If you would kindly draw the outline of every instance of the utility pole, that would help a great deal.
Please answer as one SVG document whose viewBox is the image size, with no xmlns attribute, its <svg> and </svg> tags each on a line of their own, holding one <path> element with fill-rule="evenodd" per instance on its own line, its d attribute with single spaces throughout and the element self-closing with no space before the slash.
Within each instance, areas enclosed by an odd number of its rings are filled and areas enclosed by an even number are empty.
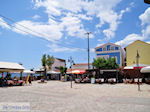
<svg viewBox="0 0 150 112">
<path fill-rule="evenodd" d="M 138 79 L 138 91 L 140 91 L 140 85 L 139 80 L 140 76 L 139 71 L 139 59 L 140 57 L 137 49 L 136 61 L 137 67 Z"/>
<path fill-rule="evenodd" d="M 71 56 L 70 56 L 68 60 L 68 62 L 70 62 L 71 75 L 70 77 L 71 85 L 70 85 L 72 89 L 72 81 L 73 77 L 72 70 L 72 66 L 74 63 L 74 62 Z"/>
<path fill-rule="evenodd" d="M 90 69 L 90 54 L 89 41 L 89 35 L 93 32 L 88 32 L 84 34 L 88 35 L 87 36 L 88 42 L 88 50 L 87 48 L 88 54 L 88 69 Z"/>
</svg>

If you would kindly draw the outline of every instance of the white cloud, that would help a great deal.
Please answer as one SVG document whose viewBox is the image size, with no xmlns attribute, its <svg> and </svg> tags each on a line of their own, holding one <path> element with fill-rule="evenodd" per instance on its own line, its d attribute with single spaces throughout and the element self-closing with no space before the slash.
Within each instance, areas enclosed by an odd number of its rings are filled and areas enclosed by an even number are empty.
<svg viewBox="0 0 150 112">
<path fill-rule="evenodd" d="M 144 13 L 139 16 L 140 21 L 141 19 L 142 25 L 150 24 L 150 8 L 146 9 Z"/>
<path fill-rule="evenodd" d="M 43 0 L 45 1 L 41 0 L 33 0 L 33 1 L 35 4 L 35 8 L 43 7 L 47 10 L 45 11 L 48 15 L 49 13 L 49 16 L 53 15 L 56 16 L 60 16 L 61 15 L 61 11 L 57 8 L 59 8 L 59 3 L 55 0 Z"/>
<path fill-rule="evenodd" d="M 150 41 L 148 41 L 146 42 L 150 44 Z"/>
<path fill-rule="evenodd" d="M 116 31 L 124 13 L 130 11 L 131 4 L 130 6 L 125 9 L 121 10 L 122 11 L 117 12 L 113 9 L 123 0 L 32 0 L 34 5 L 34 8 L 37 9 L 43 7 L 45 10 L 45 12 L 48 16 L 48 21 L 45 23 L 29 21 L 29 20 L 18 21 L 14 26 L 27 32 L 29 32 L 41 38 L 43 38 L 50 41 L 53 41 L 61 39 L 65 36 L 70 37 L 77 37 L 84 38 L 86 37 L 85 33 L 88 29 L 89 30 L 85 24 L 84 25 L 84 21 L 89 21 L 93 22 L 94 18 L 98 18 L 100 24 L 96 25 L 100 29 L 103 25 L 107 24 L 110 26 L 102 31 L 102 33 L 107 37 L 105 38 L 110 39 L 115 36 L 115 31 Z M 18 23 L 27 27 L 39 33 L 33 33 L 33 32 L 22 27 L 16 24 L 18 24 Z M 26 33 L 18 30 L 14 28 L 13 27 L 13 31 L 26 35 L 29 35 Z M 35 19 L 38 19 L 39 17 L 40 16 L 36 15 L 32 17 Z M 90 37 L 94 37 L 93 33 Z M 63 35 L 64 33 L 68 35 Z M 44 34 L 44 36 L 42 35 L 40 34 Z"/>
<path fill-rule="evenodd" d="M 122 46 L 125 46 L 137 40 L 142 40 L 143 41 L 149 39 L 150 35 L 150 8 L 147 8 L 144 13 L 139 16 L 139 18 L 141 21 L 142 31 L 141 29 L 141 34 L 133 34 L 135 33 L 127 35 L 124 39 L 117 42 L 115 43 Z"/>
<path fill-rule="evenodd" d="M 123 10 L 121 10 L 120 14 L 114 11 L 113 8 L 123 0 L 95 0 L 91 1 L 85 0 L 43 0 L 45 1 L 37 0 L 33 0 L 36 8 L 43 7 L 46 9 L 46 13 L 50 16 L 48 17 L 60 16 L 58 17 L 63 16 L 64 19 L 66 15 L 66 13 L 68 17 L 68 12 L 74 15 L 72 16 L 78 18 L 78 23 L 72 27 L 71 28 L 68 22 L 67 26 L 68 24 L 68 31 L 67 29 L 69 35 L 72 36 L 82 37 L 83 36 L 82 32 L 86 30 L 83 27 L 83 25 L 81 19 L 86 20 L 92 20 L 92 17 L 96 17 L 99 18 L 100 23 L 97 25 L 96 26 L 100 27 L 105 24 L 109 24 L 109 28 L 103 30 L 104 35 L 109 39 L 115 36 L 115 32 L 117 29 L 123 14 L 129 11 L 131 6 Z M 78 31 L 79 32 L 75 33 L 77 30 L 78 28 Z M 75 30 L 74 32 L 72 31 Z M 84 11 L 84 15 L 83 13 Z M 80 23 L 79 21 L 80 19 Z M 72 25 L 72 22 L 71 23 Z"/>
<path fill-rule="evenodd" d="M 143 37 L 148 38 L 150 37 L 150 25 L 149 25 L 147 26 L 146 27 L 146 28 L 142 30 L 143 36 Z"/>
<path fill-rule="evenodd" d="M 37 19 L 42 18 L 38 15 L 34 15 L 32 18 L 36 20 Z"/>
<path fill-rule="evenodd" d="M 144 39 L 141 35 L 135 34 L 130 34 L 128 35 L 122 40 L 115 43 L 115 44 L 120 45 L 124 47 L 137 40 L 143 40 Z"/>
<path fill-rule="evenodd" d="M 69 34 L 67 35 L 78 37 L 85 37 L 85 33 L 86 31 L 84 29 L 80 19 L 77 17 L 71 16 L 73 15 L 68 14 L 67 16 L 62 18 L 61 21 L 62 21 L 60 25 L 63 29 L 65 31 Z"/>
<path fill-rule="evenodd" d="M 142 28 L 142 33 L 143 37 L 147 38 L 146 39 L 150 37 L 150 8 L 147 8 L 144 13 L 139 16 L 139 20 L 140 18 L 142 25 L 141 23 L 143 30 Z"/>
<path fill-rule="evenodd" d="M 91 48 L 90 51 L 91 53 L 95 53 L 95 48 Z"/>
<path fill-rule="evenodd" d="M 23 35 L 28 35 L 32 34 L 45 39 L 51 41 L 53 41 L 61 39 L 62 35 L 62 31 L 61 33 L 59 25 L 51 24 L 46 24 L 37 22 L 27 21 L 21 21 L 14 24 L 14 25 L 16 28 L 12 28 L 14 29 L 12 30 L 18 33 L 25 34 Z M 20 26 L 21 25 L 26 26 L 27 27 L 31 29 L 33 30 L 29 30 L 25 28 Z M 21 30 L 15 29 L 18 28 L 22 30 L 26 32 L 19 31 Z M 31 34 L 28 34 L 29 32 Z M 20 25 L 18 25 L 19 23 Z M 26 33 L 27 31 L 28 33 Z"/>
<path fill-rule="evenodd" d="M 104 24 L 108 24 L 109 26 L 109 28 L 103 30 L 103 34 L 105 35 L 107 40 L 113 38 L 115 36 L 115 32 L 117 29 L 121 19 L 122 19 L 123 14 L 130 11 L 131 7 L 133 7 L 133 5 L 131 4 L 125 9 L 120 11 L 120 13 L 115 12 L 113 9 L 116 5 L 122 1 L 123 0 L 106 0 L 108 1 L 104 0 L 95 0 L 93 1 L 88 4 L 87 3 L 87 7 L 85 7 L 88 13 L 88 14 L 93 15 L 93 14 L 96 15 L 97 18 L 99 18 L 100 23 L 96 25 L 97 28 L 101 28 Z"/>
<path fill-rule="evenodd" d="M 101 19 L 101 24 L 108 23 L 109 24 L 109 28 L 104 30 L 103 31 L 104 35 L 106 36 L 106 40 L 108 40 L 114 37 L 115 35 L 115 31 L 117 30 L 118 26 L 120 23 L 122 18 L 125 13 L 130 11 L 131 7 L 131 5 L 128 5 L 130 6 L 125 9 L 120 11 L 120 13 L 118 14 L 112 10 L 109 12 L 102 13 L 101 18 L 104 18 L 102 19 L 104 20 Z"/>
<path fill-rule="evenodd" d="M 90 16 L 88 16 L 84 14 L 78 14 L 77 16 L 82 19 L 85 20 L 91 20 L 94 19 Z"/>
<path fill-rule="evenodd" d="M 85 51 L 85 49 L 77 48 L 75 48 L 63 47 L 56 44 L 52 44 L 47 46 L 50 48 L 50 52 L 74 52 Z"/>
<path fill-rule="evenodd" d="M 8 22 L 5 22 L 1 17 L 0 20 L 0 26 L 3 28 L 10 29 L 10 26 L 6 23 Z"/>
</svg>

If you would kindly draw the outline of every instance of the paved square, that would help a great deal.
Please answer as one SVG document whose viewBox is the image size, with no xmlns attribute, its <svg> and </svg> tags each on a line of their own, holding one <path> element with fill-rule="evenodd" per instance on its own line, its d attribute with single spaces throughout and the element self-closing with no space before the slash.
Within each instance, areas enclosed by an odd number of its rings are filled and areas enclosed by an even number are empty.
<svg viewBox="0 0 150 112">
<path fill-rule="evenodd" d="M 70 82 L 50 81 L 48 81 L 48 82 L 44 84 L 40 84 L 36 82 L 35 82 L 30 86 L 21 86 L 4 88 L 0 88 L 0 102 L 30 102 L 31 108 L 31 112 L 150 112 L 150 85 L 146 85 L 146 84 L 141 85 L 141 92 L 137 92 L 137 85 L 131 84 L 117 84 L 113 85 L 107 84 L 74 84 L 73 82 L 73 88 L 70 88 Z"/>
</svg>

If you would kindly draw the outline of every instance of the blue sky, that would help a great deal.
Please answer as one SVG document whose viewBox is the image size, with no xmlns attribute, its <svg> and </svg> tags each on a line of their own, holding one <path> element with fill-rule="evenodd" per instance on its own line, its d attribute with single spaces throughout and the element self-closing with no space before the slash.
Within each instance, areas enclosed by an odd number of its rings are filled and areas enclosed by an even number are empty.
<svg viewBox="0 0 150 112">
<path fill-rule="evenodd" d="M 0 14 L 8 18 L 1 17 L 0 15 L 0 43 L 1 41 L 0 50 L 1 50 L 0 61 L 19 62 L 23 64 L 25 68 L 29 69 L 32 68 L 37 68 L 41 66 L 41 58 L 44 53 L 48 54 L 58 58 L 68 59 L 71 55 L 76 63 L 87 63 L 87 39 L 85 33 L 88 31 L 93 32 L 90 36 L 90 46 L 91 50 L 90 54 L 91 58 L 91 63 L 95 56 L 94 49 L 97 46 L 109 42 L 115 43 L 120 45 L 124 47 L 130 43 L 138 39 L 146 42 L 150 42 L 150 9 L 148 4 L 144 4 L 142 0 L 0 0 Z M 7 18 L 14 20 L 14 22 L 7 19 Z M 27 27 L 25 28 L 19 25 Z"/>
</svg>

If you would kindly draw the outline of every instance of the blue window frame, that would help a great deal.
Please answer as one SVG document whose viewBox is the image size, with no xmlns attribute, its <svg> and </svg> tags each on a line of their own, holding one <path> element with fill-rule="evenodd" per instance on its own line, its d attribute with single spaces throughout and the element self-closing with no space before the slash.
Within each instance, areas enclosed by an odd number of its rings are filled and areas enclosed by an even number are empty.
<svg viewBox="0 0 150 112">
<path fill-rule="evenodd" d="M 95 51 L 102 51 L 102 48 L 99 48 Z"/>
<path fill-rule="evenodd" d="M 110 45 L 107 45 L 107 51 L 111 50 L 110 49 Z"/>
<path fill-rule="evenodd" d="M 115 47 L 115 50 L 119 50 L 119 47 Z"/>
</svg>

